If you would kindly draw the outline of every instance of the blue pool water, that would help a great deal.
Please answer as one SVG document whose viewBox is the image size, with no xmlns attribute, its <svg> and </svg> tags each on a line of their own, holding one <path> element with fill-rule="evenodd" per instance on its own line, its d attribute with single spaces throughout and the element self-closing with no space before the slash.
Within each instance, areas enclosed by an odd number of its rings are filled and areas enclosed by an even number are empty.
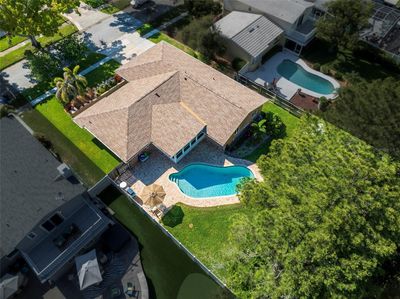
<svg viewBox="0 0 400 299">
<path fill-rule="evenodd" d="M 188 196 L 195 198 L 202 198 L 224 196 L 233 195 L 237 193 L 236 187 L 242 178 L 248 177 L 249 178 L 255 177 L 249 168 L 242 166 L 237 166 L 221 167 L 204 164 L 190 164 L 184 168 L 179 172 L 170 175 L 169 179 L 177 184 L 181 191 Z"/>
<path fill-rule="evenodd" d="M 290 60 L 285 59 L 278 65 L 277 69 L 278 73 L 286 79 L 302 87 L 320 94 L 328 95 L 334 93 L 335 89 L 331 82 L 319 76 L 306 71 L 303 67 L 296 63 Z"/>
</svg>

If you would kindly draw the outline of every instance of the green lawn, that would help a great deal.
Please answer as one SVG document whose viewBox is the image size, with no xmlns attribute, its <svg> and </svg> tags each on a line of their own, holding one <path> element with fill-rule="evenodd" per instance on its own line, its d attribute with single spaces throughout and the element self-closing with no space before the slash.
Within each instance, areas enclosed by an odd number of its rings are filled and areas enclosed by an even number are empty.
<svg viewBox="0 0 400 299">
<path fill-rule="evenodd" d="M 271 102 L 269 102 L 264 105 L 262 110 L 265 112 L 272 112 L 278 115 L 286 126 L 286 138 L 292 136 L 298 124 L 300 119 L 292 114 L 286 110 L 278 106 Z M 248 156 L 245 158 L 250 161 L 256 162 L 260 155 L 267 153 L 271 143 L 269 140 L 265 145 L 261 146 Z"/>
<path fill-rule="evenodd" d="M 26 37 L 18 36 L 14 36 L 9 39 L 8 37 L 4 37 L 0 39 L 0 52 L 2 52 L 24 41 L 28 39 Z"/>
<path fill-rule="evenodd" d="M 0 62 L 0 71 L 11 65 L 23 59 L 26 50 L 36 51 L 30 42 L 25 45 L 1 57 Z M 58 33 L 53 36 L 49 37 L 44 36 L 37 38 L 44 48 L 45 47 L 62 39 L 63 38 L 76 32 L 77 28 L 72 24 L 68 24 L 59 28 Z"/>
<path fill-rule="evenodd" d="M 78 165 L 74 168 L 90 169 L 94 167 L 85 166 L 89 161 L 94 165 L 96 165 L 99 170 L 95 172 L 95 179 L 100 171 L 104 174 L 109 172 L 117 166 L 120 162 L 117 157 L 113 154 L 102 144 L 98 141 L 87 131 L 78 127 L 72 120 L 71 116 L 64 111 L 63 107 L 54 96 L 36 106 L 35 109 L 43 118 L 39 117 L 33 113 L 31 124 L 34 128 L 36 120 L 39 120 L 37 126 L 42 131 L 46 131 L 46 125 L 50 127 L 49 130 L 58 130 L 58 134 L 54 133 L 49 138 L 58 148 L 64 143 L 66 139 L 75 147 L 85 155 L 88 161 L 84 161 L 82 165 Z M 115 69 L 119 66 L 118 62 L 111 60 L 98 68 L 87 74 L 86 78 L 91 86 L 108 78 L 114 74 Z M 83 172 L 82 176 L 88 176 L 87 181 L 92 181 L 91 173 L 88 169 L 87 173 Z M 49 123 L 44 122 L 44 117 Z M 79 160 L 75 162 L 79 164 Z"/>
<path fill-rule="evenodd" d="M 225 273 L 220 260 L 223 258 L 223 253 L 229 246 L 228 242 L 229 232 L 229 228 L 234 218 L 241 214 L 251 215 L 250 209 L 241 204 L 208 208 L 198 208 L 187 206 L 183 204 L 176 204 L 171 210 L 163 219 L 163 225 L 202 262 L 220 277 L 223 278 Z"/>
<path fill-rule="evenodd" d="M 170 239 L 146 216 L 132 203 L 128 199 L 113 188 L 102 192 L 99 196 L 112 210 L 116 212 L 115 217 L 136 236 L 141 246 L 141 258 L 149 286 L 151 298 L 163 298 L 167 299 L 172 298 L 215 298 L 215 293 L 221 290 L 212 280 L 207 277 L 202 269 L 195 263 Z M 209 282 L 205 284 L 195 283 L 191 289 L 191 293 L 184 296 L 178 297 L 179 290 L 185 278 L 194 273 L 200 274 Z"/>
<path fill-rule="evenodd" d="M 33 109 L 26 112 L 22 115 L 23 120 L 38 134 L 45 136 L 47 140 L 51 140 L 55 152 L 60 155 L 61 160 L 68 164 L 80 178 L 86 186 L 92 186 L 107 174 L 102 170 L 84 153 L 73 143 L 59 130 L 53 125 L 49 121 L 45 116 L 36 110 Z"/>
<path fill-rule="evenodd" d="M 161 41 L 164 41 L 169 43 L 182 50 L 188 54 L 203 61 L 204 59 L 203 55 L 197 51 L 196 51 L 174 39 L 168 36 L 167 34 L 161 32 L 156 34 L 149 38 L 149 40 L 155 43 L 157 43 Z"/>
</svg>

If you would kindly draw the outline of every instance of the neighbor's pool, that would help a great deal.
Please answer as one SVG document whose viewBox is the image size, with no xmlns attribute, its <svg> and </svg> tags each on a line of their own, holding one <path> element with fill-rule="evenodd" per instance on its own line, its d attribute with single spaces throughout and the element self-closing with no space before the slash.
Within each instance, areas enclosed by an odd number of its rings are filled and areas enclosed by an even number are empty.
<svg viewBox="0 0 400 299">
<path fill-rule="evenodd" d="M 303 67 L 296 63 L 290 60 L 285 59 L 278 65 L 277 69 L 278 73 L 286 79 L 302 87 L 317 93 L 326 95 L 334 93 L 335 89 L 332 83 L 325 79 L 319 76 L 306 71 Z"/>
<path fill-rule="evenodd" d="M 177 184 L 177 185 L 183 193 L 190 197 L 197 198 L 201 198 L 225 196 L 233 195 L 237 193 L 236 187 L 241 180 L 246 177 L 253 178 L 254 176 L 249 168 L 242 166 L 236 166 L 222 167 L 205 164 L 190 164 L 178 172 L 170 175 L 169 179 Z"/>
</svg>

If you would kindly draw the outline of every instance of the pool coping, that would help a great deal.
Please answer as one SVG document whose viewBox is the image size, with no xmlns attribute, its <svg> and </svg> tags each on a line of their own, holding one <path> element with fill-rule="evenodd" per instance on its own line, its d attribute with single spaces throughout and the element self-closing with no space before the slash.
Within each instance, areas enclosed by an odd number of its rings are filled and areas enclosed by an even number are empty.
<svg viewBox="0 0 400 299">
<path fill-rule="evenodd" d="M 293 54 L 286 51 L 282 51 L 274 55 L 256 70 L 251 72 L 244 73 L 243 75 L 252 81 L 265 86 L 270 85 L 275 78 L 276 82 L 277 93 L 288 101 L 297 93 L 298 89 L 309 95 L 317 98 L 324 97 L 328 99 L 335 99 L 338 95 L 337 91 L 340 87 L 339 82 L 330 76 L 324 74 L 309 67 L 304 60 Z M 305 71 L 320 77 L 330 82 L 335 88 L 336 92 L 328 95 L 317 93 L 296 84 L 285 78 L 278 73 L 277 67 L 286 59 L 298 64 L 305 69 Z"/>
<path fill-rule="evenodd" d="M 182 171 L 186 168 L 192 165 L 204 165 L 221 168 L 238 167 L 244 167 L 248 169 L 252 174 L 254 176 L 249 179 L 253 179 L 257 180 L 256 176 L 253 170 L 249 167 L 245 165 L 236 164 L 230 165 L 226 165 L 222 166 L 209 163 L 199 162 L 193 162 L 186 165 L 180 170 L 176 172 L 172 173 L 168 175 L 168 178 L 175 186 L 178 190 L 183 196 L 192 200 L 201 201 L 211 199 L 221 199 L 235 197 L 239 200 L 237 201 L 240 202 L 239 198 L 238 197 L 238 193 L 237 193 L 230 195 L 226 195 L 207 197 L 193 197 L 186 194 L 182 191 L 176 183 L 169 178 L 172 175 L 178 173 Z"/>
</svg>

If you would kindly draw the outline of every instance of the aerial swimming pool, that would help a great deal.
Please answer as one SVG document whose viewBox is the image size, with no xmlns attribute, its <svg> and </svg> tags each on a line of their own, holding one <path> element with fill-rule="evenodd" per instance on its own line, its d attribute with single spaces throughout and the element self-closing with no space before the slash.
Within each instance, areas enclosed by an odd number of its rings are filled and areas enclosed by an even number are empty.
<svg viewBox="0 0 400 299">
<path fill-rule="evenodd" d="M 243 178 L 254 178 L 254 175 L 250 169 L 244 166 L 233 166 L 223 167 L 206 164 L 190 164 L 178 172 L 170 175 L 169 179 L 176 184 L 181 191 L 187 196 L 195 198 L 202 198 L 226 196 L 235 195 L 237 192 L 236 187 Z"/>
<path fill-rule="evenodd" d="M 284 59 L 277 67 L 277 71 L 281 76 L 295 84 L 301 87 L 323 95 L 327 95 L 335 93 L 335 88 L 332 83 L 325 79 L 315 74 L 309 72 L 297 63 L 288 59 Z"/>
</svg>

